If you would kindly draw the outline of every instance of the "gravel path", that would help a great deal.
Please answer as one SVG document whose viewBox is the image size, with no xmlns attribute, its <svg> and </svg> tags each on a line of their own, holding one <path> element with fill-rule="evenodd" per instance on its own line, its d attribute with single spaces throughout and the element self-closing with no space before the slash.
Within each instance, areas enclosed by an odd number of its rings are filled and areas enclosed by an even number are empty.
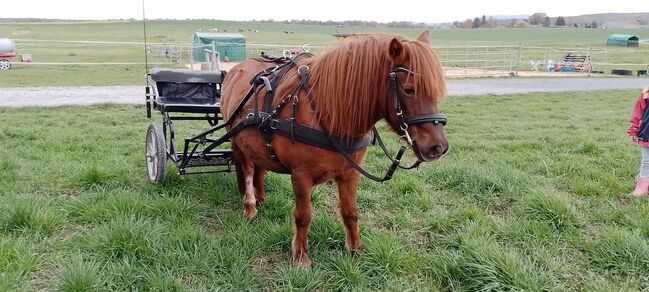
<svg viewBox="0 0 649 292">
<path fill-rule="evenodd" d="M 619 90 L 637 90 L 638 92 L 649 85 L 649 78 L 601 78 L 525 78 L 485 79 L 467 79 L 459 80 L 457 79 L 448 81 L 448 96 L 476 95 L 498 95 L 515 94 L 537 92 L 551 92 L 584 91 Z"/>
<path fill-rule="evenodd" d="M 649 79 L 635 78 L 506 78 L 502 79 L 448 79 L 448 96 L 485 95 L 502 95 L 536 92 L 589 91 L 620 89 L 625 90 L 635 90 L 639 91 L 643 88 L 649 86 Z M 56 106 L 67 105 L 86 105 L 106 103 L 127 104 L 144 104 L 144 86 L 83 86 L 76 87 L 0 88 L 0 107 Z"/>
</svg>

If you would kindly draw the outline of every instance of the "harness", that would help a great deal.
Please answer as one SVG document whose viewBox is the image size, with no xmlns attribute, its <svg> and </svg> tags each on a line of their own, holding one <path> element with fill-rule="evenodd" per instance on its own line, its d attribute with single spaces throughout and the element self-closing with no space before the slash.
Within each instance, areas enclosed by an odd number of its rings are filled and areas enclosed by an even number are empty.
<svg viewBox="0 0 649 292">
<path fill-rule="evenodd" d="M 272 145 L 272 138 L 276 134 L 289 138 L 295 143 L 296 141 L 327 150 L 337 152 L 355 169 L 368 178 L 378 182 L 390 180 L 397 168 L 410 169 L 417 167 L 421 162 L 419 160 L 409 167 L 400 166 L 401 159 L 407 148 L 402 145 L 394 158 L 390 155 L 375 127 L 372 129 L 374 141 L 378 143 L 388 158 L 392 163 L 385 176 L 381 178 L 373 175 L 366 171 L 354 161 L 350 154 L 365 148 L 371 143 L 369 138 L 360 138 L 352 139 L 329 134 L 323 125 L 318 129 L 298 123 L 296 117 L 298 97 L 301 90 L 308 90 L 309 68 L 303 65 L 297 68 L 300 80 L 287 96 L 283 97 L 276 107 L 272 109 L 272 104 L 275 98 L 275 89 L 281 80 L 289 71 L 297 66 L 300 59 L 311 57 L 310 53 L 303 53 L 291 58 L 286 57 L 274 58 L 263 55 L 255 60 L 278 64 L 260 72 L 250 81 L 251 87 L 231 116 L 220 128 L 230 125 L 241 113 L 245 105 L 254 95 L 253 109 L 249 111 L 246 117 L 223 136 L 204 149 L 202 153 L 207 153 L 240 132 L 245 128 L 255 126 L 260 132 L 270 156 L 285 172 L 290 171 L 278 159 Z M 408 127 L 416 124 L 429 123 L 445 125 L 448 119 L 441 114 L 428 114 L 406 118 L 403 113 L 398 86 L 397 73 L 415 74 L 410 70 L 400 65 L 391 69 L 389 75 L 389 88 L 392 93 L 394 107 L 402 134 L 401 138 L 411 147 L 417 143 L 409 136 Z M 292 104 L 291 115 L 290 119 L 278 117 L 290 102 Z M 262 111 L 258 107 L 259 95 L 262 91 L 262 85 L 265 92 Z M 308 102 L 313 111 L 312 103 Z"/>
</svg>

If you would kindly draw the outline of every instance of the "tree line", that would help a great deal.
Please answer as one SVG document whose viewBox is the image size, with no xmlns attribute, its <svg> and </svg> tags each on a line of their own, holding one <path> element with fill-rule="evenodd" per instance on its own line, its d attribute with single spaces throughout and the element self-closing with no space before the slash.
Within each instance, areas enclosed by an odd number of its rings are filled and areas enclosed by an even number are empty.
<svg viewBox="0 0 649 292">
<path fill-rule="evenodd" d="M 484 15 L 463 21 L 456 21 L 451 24 L 452 27 L 459 28 L 473 29 L 482 28 L 490 28 L 506 26 L 512 28 L 522 28 L 530 26 L 539 26 L 548 27 L 552 26 L 551 18 L 545 13 L 535 13 L 531 15 L 526 19 L 515 19 L 501 20 L 491 17 L 487 17 Z M 554 26 L 558 27 L 571 26 L 575 27 L 596 28 L 598 27 L 598 23 L 594 21 L 590 23 L 578 24 L 579 23 L 568 24 L 564 16 L 558 16 L 554 22 Z"/>
<path fill-rule="evenodd" d="M 448 26 L 458 28 L 470 28 L 474 29 L 481 28 L 492 28 L 506 26 L 506 27 L 521 28 L 527 27 L 531 25 L 537 26 L 550 27 L 552 24 L 551 18 L 545 13 L 535 13 L 526 19 L 514 19 L 500 20 L 493 17 L 484 15 L 472 19 L 468 19 L 463 22 L 457 21 L 453 22 Z M 348 21 L 336 21 L 328 20 L 326 21 L 298 19 L 288 20 L 279 20 L 268 19 L 264 20 L 252 20 L 253 22 L 270 23 L 300 24 L 307 25 L 322 25 L 344 27 L 382 27 L 405 28 L 418 28 L 443 27 L 443 25 L 433 25 L 421 22 L 396 21 L 384 23 L 385 22 L 352 20 Z M 560 27 L 569 25 L 563 16 L 558 16 L 554 22 L 554 26 Z M 597 21 L 591 23 L 578 24 L 576 23 L 570 24 L 570 26 L 592 28 L 598 28 Z"/>
<path fill-rule="evenodd" d="M 325 21 L 313 20 L 298 19 L 286 20 L 275 20 L 271 19 L 261 20 L 254 20 L 253 18 L 252 22 L 271 23 L 298 24 L 309 25 L 316 25 L 339 26 L 350 26 L 375 27 L 384 27 L 407 28 L 427 28 L 431 25 L 421 22 L 395 21 L 391 22 L 363 21 L 359 20 L 339 21 L 335 21 L 329 20 Z"/>
</svg>

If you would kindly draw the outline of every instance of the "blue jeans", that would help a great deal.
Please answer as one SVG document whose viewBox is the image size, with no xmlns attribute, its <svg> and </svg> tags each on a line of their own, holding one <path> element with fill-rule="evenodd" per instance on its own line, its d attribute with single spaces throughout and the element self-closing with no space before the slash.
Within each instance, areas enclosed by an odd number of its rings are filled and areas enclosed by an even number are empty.
<svg viewBox="0 0 649 292">
<path fill-rule="evenodd" d="M 641 150 L 641 161 L 640 165 L 639 176 L 640 176 L 644 177 L 649 176 L 649 147 L 640 146 Z"/>
</svg>

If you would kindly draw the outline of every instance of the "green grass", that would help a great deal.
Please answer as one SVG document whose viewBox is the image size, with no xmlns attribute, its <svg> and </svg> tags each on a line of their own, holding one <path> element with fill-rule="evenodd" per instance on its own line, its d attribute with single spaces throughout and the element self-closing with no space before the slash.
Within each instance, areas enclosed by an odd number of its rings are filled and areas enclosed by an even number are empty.
<svg viewBox="0 0 649 292">
<path fill-rule="evenodd" d="M 591 93 L 562 93 L 448 98 L 440 108 L 450 118 L 446 129 L 453 148 L 445 159 L 422 166 L 419 171 L 399 171 L 393 180 L 380 185 L 363 179 L 358 193 L 363 250 L 353 257 L 344 250 L 344 230 L 336 216 L 337 194 L 329 184 L 314 189 L 314 217 L 309 236 L 312 270 L 291 267 L 292 210 L 293 204 L 289 178 L 271 173 L 266 180 L 267 202 L 259 207 L 258 218 L 250 222 L 244 219 L 234 174 L 179 176 L 169 164 L 167 181 L 159 186 L 147 182 L 143 156 L 146 120 L 143 106 L 112 106 L 0 109 L 0 290 L 59 290 L 63 291 L 184 290 L 376 291 L 485 290 L 649 290 L 649 206 L 645 200 L 630 197 L 640 152 L 626 138 L 627 117 L 638 92 L 612 91 Z M 383 172 L 387 164 L 378 149 L 370 149 L 366 165 L 372 172 Z M 207 124 L 180 125 L 178 137 L 188 136 Z M 397 147 L 395 136 L 386 139 L 392 150 Z"/>
<path fill-rule="evenodd" d="M 589 53 L 595 63 L 631 63 L 639 66 L 594 66 L 593 70 L 603 70 L 608 74 L 611 69 L 647 69 L 643 65 L 649 57 L 649 52 L 645 46 L 629 49 L 604 46 L 609 33 L 623 33 L 636 35 L 643 40 L 649 38 L 649 31 L 645 29 L 620 29 L 530 28 L 526 29 L 445 29 L 431 30 L 431 42 L 447 67 L 478 68 L 499 66 L 499 70 L 510 72 L 501 67 L 516 66 L 519 43 L 524 47 L 521 53 L 521 71 L 531 70 L 530 62 L 548 59 L 560 60 L 569 52 L 585 55 L 589 47 L 594 49 Z M 18 53 L 31 53 L 34 62 L 75 63 L 144 63 L 142 21 L 92 21 L 88 22 L 46 22 L 36 23 L 10 22 L 0 23 L 0 35 L 17 39 Z M 148 61 L 156 66 L 171 67 L 180 67 L 187 63 L 188 54 L 182 54 L 180 63 L 174 63 L 159 57 L 158 50 L 171 44 L 189 44 L 195 31 L 217 28 L 221 31 L 237 32 L 242 29 L 248 44 L 278 44 L 293 47 L 307 43 L 313 45 L 315 53 L 334 41 L 334 33 L 381 33 L 398 34 L 415 39 L 422 29 L 354 26 L 341 28 L 334 26 L 204 20 L 149 20 L 147 24 L 147 39 L 152 48 Z M 144 84 L 145 65 L 32 65 L 16 64 L 12 70 L 1 72 L 0 86 L 116 85 Z M 78 40 L 94 41 L 133 42 L 125 44 L 87 43 L 66 43 L 57 41 L 74 41 Z M 497 48 L 467 48 L 467 46 L 508 46 Z M 41 40 L 45 42 L 24 41 L 20 39 Z M 280 51 L 273 49 L 272 53 L 278 55 Z M 284 34 L 290 30 L 295 34 Z"/>
</svg>

